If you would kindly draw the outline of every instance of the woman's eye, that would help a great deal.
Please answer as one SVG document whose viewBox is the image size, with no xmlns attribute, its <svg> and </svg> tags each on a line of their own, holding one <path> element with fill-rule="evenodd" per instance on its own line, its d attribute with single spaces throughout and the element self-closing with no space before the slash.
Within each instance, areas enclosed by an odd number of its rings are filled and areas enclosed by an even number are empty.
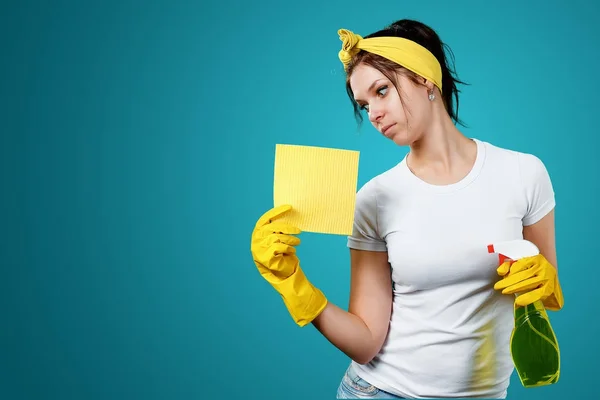
<svg viewBox="0 0 600 400">
<path fill-rule="evenodd" d="M 361 105 L 360 108 L 362 110 L 368 112 L 368 106 L 366 103 L 365 105 Z"/>
<path fill-rule="evenodd" d="M 383 96 L 387 93 L 388 87 L 389 86 L 382 86 L 382 87 L 378 89 L 377 93 Z"/>
</svg>

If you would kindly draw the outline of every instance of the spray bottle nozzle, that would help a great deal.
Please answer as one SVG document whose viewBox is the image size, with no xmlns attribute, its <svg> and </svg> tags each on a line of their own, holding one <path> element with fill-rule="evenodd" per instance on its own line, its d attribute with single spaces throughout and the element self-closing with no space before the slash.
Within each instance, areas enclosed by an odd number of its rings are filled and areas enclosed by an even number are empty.
<svg viewBox="0 0 600 400">
<path fill-rule="evenodd" d="M 499 253 L 499 260 L 500 264 L 504 263 L 507 259 L 516 260 L 526 257 L 530 257 L 539 254 L 539 249 L 532 242 L 525 240 L 514 240 L 510 241 L 499 242 L 488 245 L 488 253 Z"/>
</svg>

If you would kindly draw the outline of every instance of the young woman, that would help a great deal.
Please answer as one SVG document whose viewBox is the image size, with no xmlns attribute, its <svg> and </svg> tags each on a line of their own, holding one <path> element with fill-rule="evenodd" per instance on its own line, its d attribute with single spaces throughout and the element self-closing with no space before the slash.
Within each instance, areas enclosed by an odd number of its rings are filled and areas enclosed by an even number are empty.
<svg viewBox="0 0 600 400">
<path fill-rule="evenodd" d="M 555 199 L 552 184 L 544 164 L 536 156 L 506 149 L 464 135 L 458 130 L 458 82 L 447 62 L 444 44 L 431 28 L 417 21 L 401 20 L 364 38 L 344 29 L 338 32 L 343 43 L 339 55 L 347 74 L 347 90 L 359 120 L 364 110 L 374 127 L 397 146 L 409 146 L 410 152 L 398 164 L 367 182 L 357 193 L 353 234 L 347 239 L 351 257 L 351 288 L 348 312 L 333 304 L 305 277 L 295 250 L 299 229 L 276 220 L 292 206 L 275 207 L 260 217 L 253 232 L 251 248 L 254 260 L 262 276 L 273 285 L 298 325 L 313 324 L 326 339 L 352 359 L 338 390 L 338 398 L 505 398 L 513 366 L 509 347 L 516 293 L 521 293 L 516 304 L 522 306 L 541 299 L 548 310 L 560 310 L 564 302 L 557 276 L 554 222 Z M 538 246 L 541 255 L 499 264 L 498 255 L 487 253 L 490 242 L 526 239 Z"/>
</svg>

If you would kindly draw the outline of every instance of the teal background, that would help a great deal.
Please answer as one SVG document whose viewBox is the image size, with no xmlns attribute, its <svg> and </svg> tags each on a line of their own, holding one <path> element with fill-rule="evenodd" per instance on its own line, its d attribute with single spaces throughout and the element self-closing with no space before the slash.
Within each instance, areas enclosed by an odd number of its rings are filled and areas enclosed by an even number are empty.
<svg viewBox="0 0 600 400">
<path fill-rule="evenodd" d="M 454 51 L 459 77 L 472 85 L 463 88 L 459 113 L 469 126 L 465 134 L 516 150 L 535 153 L 545 162 L 553 180 L 558 204 L 556 213 L 559 265 L 566 303 L 564 310 L 551 316 L 562 350 L 562 376 L 555 386 L 524 390 L 514 374 L 509 393 L 511 399 L 549 399 L 596 394 L 595 375 L 600 354 L 594 290 L 598 276 L 595 248 L 600 217 L 597 205 L 598 180 L 597 76 L 599 39 L 598 6 L 588 0 L 505 2 L 461 1 L 361 1 L 249 2 L 226 0 L 215 2 L 119 1 L 24 1 L 1 5 L 0 107 L 1 251 L 0 399 L 198 399 L 216 395 L 280 399 L 332 398 L 349 360 L 310 326 L 301 329 L 294 325 L 278 296 L 258 274 L 250 256 L 250 232 L 257 218 L 272 206 L 272 180 L 275 143 L 288 143 L 361 150 L 359 184 L 397 163 L 407 151 L 380 137 L 368 123 L 358 130 L 344 88 L 336 29 L 343 27 L 364 35 L 400 18 L 417 18 L 433 26 Z M 303 233 L 299 252 L 305 272 L 336 304 L 346 308 L 349 288 L 349 259 L 345 237 Z"/>
</svg>

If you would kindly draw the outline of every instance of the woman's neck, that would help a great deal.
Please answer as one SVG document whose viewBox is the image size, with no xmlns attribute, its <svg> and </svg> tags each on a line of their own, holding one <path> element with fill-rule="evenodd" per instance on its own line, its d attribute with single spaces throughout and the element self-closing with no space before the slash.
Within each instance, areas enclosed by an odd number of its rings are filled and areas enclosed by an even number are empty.
<svg viewBox="0 0 600 400">
<path fill-rule="evenodd" d="M 407 165 L 415 175 L 428 182 L 439 184 L 446 184 L 455 182 L 463 178 L 472 168 L 475 162 L 477 154 L 477 147 L 475 142 L 468 138 L 459 131 L 449 118 L 441 118 L 441 122 L 431 126 L 417 141 L 412 144 L 407 159 Z"/>
</svg>

